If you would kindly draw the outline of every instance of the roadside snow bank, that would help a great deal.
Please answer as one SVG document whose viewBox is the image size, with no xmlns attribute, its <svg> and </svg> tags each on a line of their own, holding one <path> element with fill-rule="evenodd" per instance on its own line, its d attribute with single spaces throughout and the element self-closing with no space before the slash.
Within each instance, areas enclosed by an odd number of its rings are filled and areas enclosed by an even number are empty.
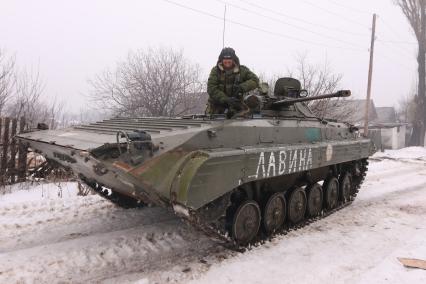
<svg viewBox="0 0 426 284">
<path fill-rule="evenodd" d="M 373 155 L 373 158 L 380 158 L 397 159 L 426 160 L 426 148 L 424 147 L 407 147 L 397 150 L 385 150 L 385 152 L 377 152 L 377 153 Z"/>
<path fill-rule="evenodd" d="M 28 183 L 24 183 L 16 184 L 12 186 L 6 188 L 6 194 L 0 196 L 0 206 L 13 203 L 20 203 L 34 201 L 45 201 L 59 199 L 76 197 L 78 192 L 77 183 L 75 182 L 64 182 L 60 183 L 43 183 L 35 185 Z"/>
</svg>

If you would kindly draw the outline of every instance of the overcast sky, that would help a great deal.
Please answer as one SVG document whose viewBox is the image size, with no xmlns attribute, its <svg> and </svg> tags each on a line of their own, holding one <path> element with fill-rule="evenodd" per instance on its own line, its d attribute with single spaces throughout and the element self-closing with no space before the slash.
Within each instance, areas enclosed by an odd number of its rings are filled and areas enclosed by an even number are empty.
<svg viewBox="0 0 426 284">
<path fill-rule="evenodd" d="M 224 3 L 227 2 L 227 24 L 224 45 L 235 48 L 242 63 L 258 73 L 269 75 L 284 75 L 294 66 L 297 54 L 308 53 L 309 61 L 320 64 L 328 60 L 334 72 L 343 74 L 342 88 L 351 89 L 357 98 L 365 97 L 366 93 L 372 13 L 378 13 L 376 50 L 375 54 L 372 96 L 377 106 L 396 106 L 399 98 L 407 95 L 416 83 L 416 50 L 415 39 L 405 18 L 392 0 L 297 0 L 232 0 L 226 1 L 210 0 L 172 0 L 168 1 L 128 0 L 75 0 L 71 1 L 49 0 L 26 1 L 18 0 L 0 0 L 0 46 L 16 56 L 20 65 L 35 68 L 39 66 L 40 73 L 46 84 L 45 94 L 50 97 L 57 96 L 67 101 L 67 106 L 74 111 L 87 107 L 88 102 L 85 96 L 89 91 L 87 80 L 108 67 L 112 67 L 132 50 L 161 46 L 182 49 L 188 59 L 201 65 L 205 78 L 215 62 L 222 47 L 222 36 Z M 198 11 L 178 6 L 169 2 L 175 2 Z"/>
</svg>

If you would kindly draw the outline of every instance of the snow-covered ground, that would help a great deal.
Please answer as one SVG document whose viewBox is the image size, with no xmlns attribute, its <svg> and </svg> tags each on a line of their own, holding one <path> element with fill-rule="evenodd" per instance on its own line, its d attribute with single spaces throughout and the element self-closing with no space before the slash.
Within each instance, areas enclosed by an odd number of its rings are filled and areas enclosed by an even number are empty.
<svg viewBox="0 0 426 284">
<path fill-rule="evenodd" d="M 306 227 L 275 238 L 271 241 L 243 253 L 229 251 L 182 222 L 166 209 L 150 208 L 124 210 L 95 195 L 78 197 L 75 183 L 61 184 L 61 190 L 53 185 L 30 186 L 29 189 L 10 188 L 11 193 L 0 196 L 0 283 L 55 283 L 59 282 L 152 283 L 345 283 L 426 283 L 426 270 L 404 268 L 398 261 L 396 257 L 409 257 L 426 259 L 426 148 L 407 148 L 401 150 L 375 154 L 370 164 L 367 178 L 355 202 L 350 206 Z"/>
</svg>

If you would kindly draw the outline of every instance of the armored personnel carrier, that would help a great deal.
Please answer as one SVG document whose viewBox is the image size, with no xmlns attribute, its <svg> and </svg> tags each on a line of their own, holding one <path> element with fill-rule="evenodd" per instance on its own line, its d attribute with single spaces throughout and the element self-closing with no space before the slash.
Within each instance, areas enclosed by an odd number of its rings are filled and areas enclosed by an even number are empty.
<svg viewBox="0 0 426 284">
<path fill-rule="evenodd" d="M 350 96 L 350 91 L 340 91 L 336 93 L 314 97 L 306 97 L 306 91 L 300 89 L 300 82 L 291 78 L 281 78 L 276 83 L 273 95 L 263 94 L 252 94 L 245 97 L 244 102 L 247 109 L 229 119 L 221 115 L 197 115 L 179 118 L 156 118 L 148 117 L 114 118 L 95 123 L 58 130 L 47 130 L 20 134 L 19 139 L 48 159 L 72 170 L 76 176 L 104 197 L 123 207 L 130 207 L 147 204 L 172 208 L 176 214 L 205 231 L 242 246 L 328 214 L 348 205 L 355 197 L 366 174 L 368 157 L 376 150 L 371 140 L 360 136 L 356 127 L 346 123 L 327 120 L 316 117 L 304 102 L 319 99 Z"/>
</svg>

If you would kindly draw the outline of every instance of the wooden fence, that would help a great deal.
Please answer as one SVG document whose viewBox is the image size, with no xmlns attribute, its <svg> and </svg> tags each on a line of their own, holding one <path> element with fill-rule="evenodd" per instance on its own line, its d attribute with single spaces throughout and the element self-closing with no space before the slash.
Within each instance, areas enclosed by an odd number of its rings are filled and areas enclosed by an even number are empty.
<svg viewBox="0 0 426 284">
<path fill-rule="evenodd" d="M 14 135 L 24 132 L 26 124 L 25 123 L 25 118 L 17 119 L 6 117 L 0 117 L 0 185 L 12 184 L 18 182 L 22 182 L 26 180 L 27 166 L 27 149 L 24 145 L 19 143 Z"/>
</svg>

